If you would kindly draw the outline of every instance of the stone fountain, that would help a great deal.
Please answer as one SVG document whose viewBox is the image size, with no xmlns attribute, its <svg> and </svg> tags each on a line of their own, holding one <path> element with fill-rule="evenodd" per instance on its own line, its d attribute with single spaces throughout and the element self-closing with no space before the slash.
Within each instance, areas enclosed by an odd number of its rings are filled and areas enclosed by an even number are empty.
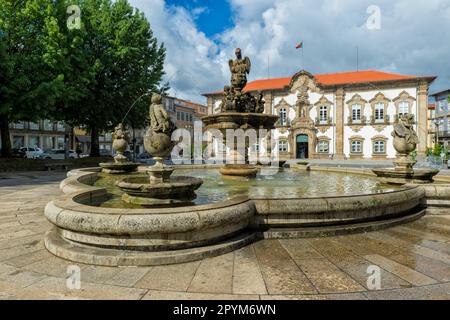
<svg viewBox="0 0 450 320">
<path fill-rule="evenodd" d="M 413 127 L 414 120 L 414 116 L 410 114 L 405 114 L 399 118 L 399 123 L 394 126 L 394 130 L 392 134 L 394 138 L 393 145 L 398 154 L 397 158 L 394 162 L 395 168 L 388 168 L 374 169 L 373 172 L 379 177 L 383 178 L 386 182 L 395 184 L 416 183 L 430 183 L 433 181 L 433 177 L 440 171 L 436 169 L 418 168 L 412 168 L 416 164 L 415 160 L 411 159 L 410 154 L 416 150 L 418 141 L 418 137 Z"/>
<path fill-rule="evenodd" d="M 195 198 L 195 190 L 199 188 L 203 182 L 202 179 L 182 176 L 170 177 L 175 168 L 164 164 L 164 160 L 171 152 L 174 146 L 171 136 L 175 127 L 162 103 L 162 98 L 160 94 L 152 94 L 152 103 L 149 109 L 151 125 L 144 137 L 144 147 L 147 152 L 154 157 L 155 165 L 149 167 L 145 170 L 148 177 L 133 176 L 120 180 L 116 183 L 119 188 L 125 192 L 122 198 L 125 202 L 147 206 L 153 206 L 177 204 L 184 204 L 188 203 Z"/>
<path fill-rule="evenodd" d="M 251 67 L 251 63 L 248 57 L 242 58 L 241 50 L 238 47 L 235 52 L 236 56 L 236 60 L 229 60 L 229 65 L 231 73 L 231 86 L 224 86 L 224 93 L 220 107 L 220 113 L 203 117 L 202 120 L 207 129 L 218 129 L 222 133 L 224 140 L 224 144 L 227 145 L 226 137 L 226 133 L 228 129 L 234 130 L 241 129 L 245 130 L 252 129 L 256 130 L 258 142 L 262 138 L 259 133 L 259 129 L 272 130 L 279 116 L 263 114 L 264 110 L 264 103 L 263 96 L 259 91 L 256 97 L 247 92 L 243 92 L 247 82 L 247 74 L 249 74 Z M 251 177 L 256 175 L 258 171 L 254 165 L 249 164 L 248 157 L 248 141 L 246 141 L 244 152 L 240 151 L 236 143 L 234 148 L 230 152 L 226 165 L 220 169 L 221 174 L 227 176 L 236 176 Z"/>
<path fill-rule="evenodd" d="M 102 168 L 102 172 L 112 174 L 122 174 L 132 172 L 136 170 L 139 165 L 140 164 L 136 163 L 130 162 L 126 156 L 124 156 L 124 152 L 128 146 L 129 140 L 129 136 L 122 123 L 119 123 L 112 134 L 113 140 L 112 148 L 116 151 L 116 155 L 114 158 L 114 162 L 108 162 L 99 164 Z"/>
</svg>

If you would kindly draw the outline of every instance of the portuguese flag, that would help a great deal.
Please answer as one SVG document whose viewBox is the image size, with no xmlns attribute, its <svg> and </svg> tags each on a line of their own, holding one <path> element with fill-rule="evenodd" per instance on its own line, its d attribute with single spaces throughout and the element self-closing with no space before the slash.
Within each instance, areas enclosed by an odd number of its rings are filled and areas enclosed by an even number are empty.
<svg viewBox="0 0 450 320">
<path fill-rule="evenodd" d="M 301 41 L 298 43 L 297 44 L 295 48 L 298 49 L 303 48 L 303 41 Z"/>
</svg>

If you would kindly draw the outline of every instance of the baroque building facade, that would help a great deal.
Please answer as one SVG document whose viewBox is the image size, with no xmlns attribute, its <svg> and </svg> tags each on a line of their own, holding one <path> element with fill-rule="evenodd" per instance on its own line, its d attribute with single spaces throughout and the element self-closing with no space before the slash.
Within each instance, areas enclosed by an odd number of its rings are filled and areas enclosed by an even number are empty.
<svg viewBox="0 0 450 320">
<path fill-rule="evenodd" d="M 301 159 L 305 158 L 326 159 L 387 159 L 397 157 L 392 144 L 392 136 L 393 126 L 402 114 L 409 113 L 414 115 L 416 131 L 419 137 L 418 156 L 425 156 L 428 138 L 428 93 L 430 84 L 435 80 L 436 76 L 409 76 L 376 71 L 365 71 L 315 75 L 303 70 L 291 77 L 259 80 L 248 83 L 244 91 L 263 93 L 265 102 L 265 113 L 279 115 L 274 134 L 276 145 L 271 151 L 278 153 L 280 159 Z M 223 92 L 204 93 L 207 100 L 208 114 L 218 113 Z M 264 142 L 259 146 L 253 146 L 254 150 L 264 149 Z"/>
</svg>

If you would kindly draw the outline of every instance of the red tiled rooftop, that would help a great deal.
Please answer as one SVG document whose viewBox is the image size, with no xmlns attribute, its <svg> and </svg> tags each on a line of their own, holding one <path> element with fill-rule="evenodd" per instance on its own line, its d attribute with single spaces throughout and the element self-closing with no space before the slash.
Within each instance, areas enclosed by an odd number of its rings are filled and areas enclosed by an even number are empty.
<svg viewBox="0 0 450 320">
<path fill-rule="evenodd" d="M 319 74 L 314 76 L 319 83 L 324 86 L 331 85 L 341 85 L 357 83 L 374 83 L 379 82 L 400 80 L 424 78 L 434 79 L 436 77 L 427 77 L 404 75 L 384 72 L 380 71 L 368 70 L 369 71 L 347 72 L 324 74 Z M 269 90 L 283 89 L 284 87 L 289 86 L 292 77 L 281 78 L 262 79 L 249 82 L 244 89 L 246 91 Z M 221 91 L 217 91 L 205 94 L 218 94 L 223 92 Z"/>
</svg>

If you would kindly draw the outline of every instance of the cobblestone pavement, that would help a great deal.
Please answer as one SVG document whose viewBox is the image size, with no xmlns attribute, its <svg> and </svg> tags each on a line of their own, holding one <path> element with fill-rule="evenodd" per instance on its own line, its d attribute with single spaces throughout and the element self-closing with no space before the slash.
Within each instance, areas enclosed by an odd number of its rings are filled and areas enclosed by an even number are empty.
<svg viewBox="0 0 450 320">
<path fill-rule="evenodd" d="M 0 299 L 408 299 L 450 299 L 450 214 L 428 215 L 416 222 L 382 231 L 363 234 L 323 238 L 284 240 L 263 240 L 231 253 L 195 262 L 167 266 L 147 267 L 103 267 L 78 264 L 81 270 L 81 289 L 67 289 L 68 267 L 75 263 L 58 258 L 47 252 L 43 245 L 43 234 L 52 227 L 43 214 L 44 204 L 60 194 L 58 186 L 60 180 L 64 177 L 63 173 L 32 173 L 0 174 Z M 370 274 L 366 272 L 371 264 L 380 267 L 381 290 L 369 290 L 367 281 Z"/>
</svg>

